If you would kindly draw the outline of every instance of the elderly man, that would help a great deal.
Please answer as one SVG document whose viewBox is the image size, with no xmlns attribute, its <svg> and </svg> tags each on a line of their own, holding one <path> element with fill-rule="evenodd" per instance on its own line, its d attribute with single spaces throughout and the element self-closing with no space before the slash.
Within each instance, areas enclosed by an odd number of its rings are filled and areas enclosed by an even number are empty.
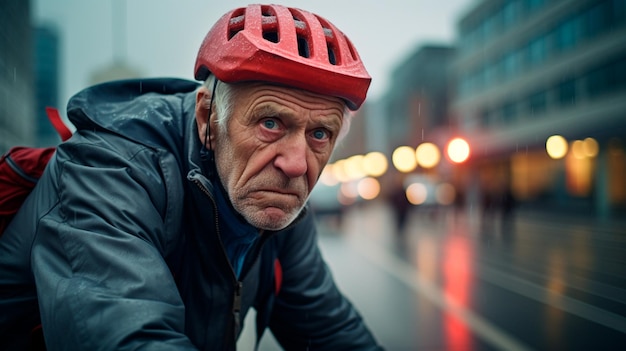
<svg viewBox="0 0 626 351">
<path fill-rule="evenodd" d="M 71 99 L 67 114 L 78 129 L 74 136 L 60 146 L 41 180 L 0 239 L 0 349 L 25 349 L 42 335 L 48 350 L 145 349 L 171 349 L 234 350 L 244 317 L 251 307 L 257 310 L 257 338 L 267 326 L 286 350 L 369 350 L 380 349 L 355 309 L 337 289 L 317 247 L 315 223 L 305 204 L 338 139 L 348 129 L 350 111 L 360 107 L 371 80 L 350 41 L 329 21 L 306 11 L 275 5 L 252 5 L 227 12 L 208 33 L 199 51 L 194 75 L 203 85 L 181 80 L 163 79 L 112 82 L 88 88 Z"/>
</svg>

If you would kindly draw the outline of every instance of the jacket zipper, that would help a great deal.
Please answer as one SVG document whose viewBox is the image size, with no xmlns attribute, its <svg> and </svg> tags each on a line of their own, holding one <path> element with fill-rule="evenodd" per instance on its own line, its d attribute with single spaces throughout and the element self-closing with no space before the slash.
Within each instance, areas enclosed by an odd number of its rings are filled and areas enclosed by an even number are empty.
<svg viewBox="0 0 626 351">
<path fill-rule="evenodd" d="M 235 286 L 235 290 L 233 302 L 232 311 L 234 318 L 234 335 L 235 341 L 240 330 L 241 298 L 242 282 L 238 280 Z"/>
<path fill-rule="evenodd" d="M 216 202 L 207 188 L 203 185 L 201 181 L 197 179 L 193 179 L 193 181 L 196 185 L 213 203 L 216 227 L 216 231 L 220 242 L 220 246 L 223 256 L 225 257 L 235 281 L 233 298 L 232 313 L 234 319 L 232 328 L 233 332 L 231 340 L 236 344 L 240 328 L 241 296 L 243 284 L 238 278 L 232 266 L 228 260 L 226 252 L 221 240 L 221 234 L 219 224 L 218 210 Z M 225 338 L 229 338 L 227 334 Z"/>
</svg>

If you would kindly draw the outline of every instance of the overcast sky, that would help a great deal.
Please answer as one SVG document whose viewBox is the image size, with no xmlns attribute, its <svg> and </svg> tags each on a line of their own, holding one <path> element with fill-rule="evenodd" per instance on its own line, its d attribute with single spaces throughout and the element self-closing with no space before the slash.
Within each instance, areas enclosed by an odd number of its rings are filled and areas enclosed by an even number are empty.
<svg viewBox="0 0 626 351">
<path fill-rule="evenodd" d="M 56 25 L 61 35 L 61 109 L 65 106 L 69 97 L 89 84 L 90 75 L 112 63 L 116 52 L 124 57 L 130 66 L 136 67 L 145 77 L 162 77 L 166 76 L 193 79 L 193 68 L 196 53 L 205 34 L 219 17 L 231 9 L 247 5 L 249 1 L 204 0 L 113 0 L 108 1 L 82 0 L 34 0 L 32 4 L 35 24 L 46 23 Z M 431 43 L 452 44 L 456 36 L 455 21 L 477 0 L 447 0 L 443 1 L 405 0 L 283 0 L 281 4 L 311 11 L 329 20 L 351 38 L 373 79 L 368 99 L 376 99 L 386 92 L 388 77 L 394 66 L 401 62 L 420 45 Z M 126 11 L 125 45 L 113 45 L 113 11 L 115 1 Z M 116 28 L 124 30 L 123 25 Z"/>
</svg>

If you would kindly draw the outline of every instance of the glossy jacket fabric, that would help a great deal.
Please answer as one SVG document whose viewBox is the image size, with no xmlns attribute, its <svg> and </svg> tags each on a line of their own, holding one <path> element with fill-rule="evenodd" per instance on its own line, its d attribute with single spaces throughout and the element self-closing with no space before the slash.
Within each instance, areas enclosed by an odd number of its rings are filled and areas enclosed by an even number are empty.
<svg viewBox="0 0 626 351">
<path fill-rule="evenodd" d="M 118 350 L 142 348 L 165 350 L 233 350 L 246 312 L 255 306 L 260 331 L 267 325 L 285 349 L 369 350 L 379 348 L 357 312 L 338 291 L 317 247 L 312 215 L 305 210 L 295 224 L 278 233 L 265 232 L 246 258 L 240 282 L 236 279 L 220 241 L 221 231 L 213 198 L 214 184 L 202 174 L 207 172 L 199 154 L 200 147 L 194 117 L 196 82 L 170 79 L 151 79 L 108 83 L 89 88 L 76 95 L 68 104 L 68 117 L 78 129 L 72 139 L 60 145 L 42 178 L 0 240 L 0 349 L 21 349 L 25 347 L 32 329 L 41 322 L 48 350 Z M 279 259 L 283 268 L 282 284 L 279 294 L 274 293 L 273 270 L 275 257 Z"/>
</svg>

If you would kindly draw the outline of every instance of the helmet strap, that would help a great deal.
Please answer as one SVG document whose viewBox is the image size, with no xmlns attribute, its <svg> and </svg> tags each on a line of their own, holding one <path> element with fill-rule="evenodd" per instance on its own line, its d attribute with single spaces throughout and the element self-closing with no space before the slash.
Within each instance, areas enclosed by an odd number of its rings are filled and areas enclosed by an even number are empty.
<svg viewBox="0 0 626 351">
<path fill-rule="evenodd" d="M 208 162 L 208 172 L 207 176 L 212 179 L 216 172 L 216 168 L 214 155 L 214 151 L 212 147 L 210 135 L 210 129 L 211 121 L 210 121 L 217 83 L 218 81 L 217 77 L 215 77 L 211 94 L 211 98 L 208 111 L 207 120 L 207 124 L 205 129 L 205 133 L 204 140 L 200 154 L 201 158 L 204 162 Z M 210 146 L 207 148 L 207 144 Z"/>
</svg>

